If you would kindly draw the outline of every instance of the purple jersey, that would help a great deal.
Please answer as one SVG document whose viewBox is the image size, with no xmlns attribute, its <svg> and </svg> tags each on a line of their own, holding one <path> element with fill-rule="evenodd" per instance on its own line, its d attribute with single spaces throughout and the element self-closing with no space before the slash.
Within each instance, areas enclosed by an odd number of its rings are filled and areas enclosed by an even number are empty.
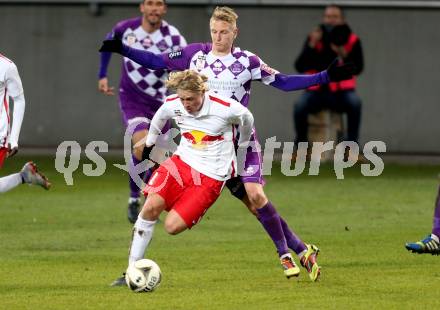
<svg viewBox="0 0 440 310">
<path fill-rule="evenodd" d="M 142 27 L 142 17 L 139 17 L 119 22 L 113 29 L 112 34 L 107 38 L 116 38 L 120 39 L 127 45 L 136 49 L 146 50 L 156 54 L 167 53 L 178 50 L 186 46 L 186 41 L 176 28 L 165 21 L 162 21 L 161 27 L 152 33 L 146 32 Z M 131 97 L 132 101 L 141 103 L 155 101 L 161 103 L 166 96 L 167 91 L 164 83 L 167 77 L 166 70 L 151 70 L 141 66 L 135 62 L 125 57 L 123 59 L 122 74 L 120 84 L 120 91 Z"/>
<path fill-rule="evenodd" d="M 247 107 L 249 102 L 251 83 L 254 80 L 259 80 L 268 85 L 275 80 L 275 76 L 278 72 L 268 66 L 256 55 L 246 50 L 242 50 L 238 47 L 234 47 L 229 55 L 223 56 L 215 56 L 212 52 L 212 44 L 195 43 L 189 45 L 181 50 L 171 52 L 167 54 L 162 54 L 164 60 L 169 70 L 179 70 L 192 69 L 208 77 L 209 89 L 224 96 L 226 96 L 238 101 L 243 105 Z"/>
</svg>

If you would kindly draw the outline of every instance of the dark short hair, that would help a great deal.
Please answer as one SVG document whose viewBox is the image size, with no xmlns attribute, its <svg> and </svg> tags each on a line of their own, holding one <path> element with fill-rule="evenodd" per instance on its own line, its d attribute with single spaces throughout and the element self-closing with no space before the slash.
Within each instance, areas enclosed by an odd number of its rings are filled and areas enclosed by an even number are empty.
<svg viewBox="0 0 440 310">
<path fill-rule="evenodd" d="M 139 3 L 142 4 L 147 0 L 143 0 Z M 163 0 L 164 4 L 167 5 L 166 0 Z"/>
<path fill-rule="evenodd" d="M 330 8 L 335 8 L 340 10 L 338 11 L 340 11 L 343 18 L 345 18 L 345 16 L 344 9 L 340 6 L 336 4 L 330 4 L 326 6 L 325 9 Z"/>
</svg>

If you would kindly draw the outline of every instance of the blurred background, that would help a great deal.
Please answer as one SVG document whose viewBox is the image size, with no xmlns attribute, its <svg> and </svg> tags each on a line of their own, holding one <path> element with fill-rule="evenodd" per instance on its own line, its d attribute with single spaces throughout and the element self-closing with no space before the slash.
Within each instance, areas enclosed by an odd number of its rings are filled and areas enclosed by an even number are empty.
<svg viewBox="0 0 440 310">
<path fill-rule="evenodd" d="M 324 6 L 331 3 L 340 5 L 345 9 L 346 19 L 354 32 L 361 38 L 364 54 L 365 68 L 358 80 L 357 90 L 363 104 L 360 143 L 378 139 L 386 143 L 388 153 L 404 155 L 421 155 L 440 156 L 440 102 L 439 98 L 440 50 L 440 1 L 297 1 L 293 0 L 275 1 L 266 0 L 228 1 L 169 1 L 165 19 L 177 27 L 189 42 L 210 41 L 208 22 L 215 5 L 230 5 L 237 11 L 239 32 L 237 45 L 255 53 L 271 66 L 284 73 L 295 73 L 293 63 L 300 52 L 307 34 L 321 21 Z M 0 52 L 13 60 L 17 65 L 23 81 L 27 103 L 25 116 L 19 143 L 22 148 L 55 150 L 62 141 L 75 140 L 84 146 L 94 140 L 105 140 L 113 149 L 122 148 L 124 131 L 116 96 L 106 97 L 97 91 L 99 58 L 98 49 L 104 37 L 118 21 L 140 15 L 137 1 L 48 1 L 0 1 Z M 255 81 L 249 109 L 254 113 L 261 140 L 276 136 L 278 141 L 294 141 L 292 113 L 294 103 L 302 91 L 285 93 Z M 112 87 L 119 84 L 120 56 L 114 54 L 108 76 Z"/>
</svg>

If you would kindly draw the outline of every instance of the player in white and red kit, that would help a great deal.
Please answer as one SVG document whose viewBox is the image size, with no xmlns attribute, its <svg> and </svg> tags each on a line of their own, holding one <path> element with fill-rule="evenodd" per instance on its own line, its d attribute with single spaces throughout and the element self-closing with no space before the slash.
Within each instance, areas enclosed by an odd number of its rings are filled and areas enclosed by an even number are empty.
<svg viewBox="0 0 440 310">
<path fill-rule="evenodd" d="M 25 106 L 25 101 L 22 84 L 16 65 L 8 58 L 0 54 L 0 96 L 1 100 L 0 107 L 0 170 L 6 158 L 14 156 L 18 151 L 18 140 L 24 114 Z M 6 192 L 23 183 L 37 184 L 47 189 L 50 187 L 50 183 L 42 174 L 38 172 L 36 165 L 31 162 L 26 163 L 21 172 L 0 178 L 0 193 Z M 13 100 L 14 106 L 12 118 L 10 112 L 10 96 Z"/>
<path fill-rule="evenodd" d="M 240 133 L 238 144 L 246 147 L 252 132 L 253 117 L 249 110 L 234 100 L 208 91 L 205 83 L 207 79 L 191 69 L 171 74 L 167 87 L 177 90 L 177 95 L 168 96 L 164 103 L 153 117 L 146 143 L 144 157 L 149 159 L 152 148 L 157 140 L 161 130 L 168 120 L 173 119 L 179 128 L 182 137 L 176 152 L 155 171 L 144 190 L 148 194 L 147 199 L 134 226 L 133 238 L 129 256 L 129 265 L 143 258 L 146 248 L 151 240 L 153 233 L 154 227 L 161 212 L 165 210 L 169 212 L 164 222 L 165 230 L 170 234 L 177 234 L 189 228 L 198 223 L 207 210 L 218 198 L 223 188 L 225 181 L 236 175 L 237 165 L 234 142 L 234 132 L 236 124 Z M 114 285 L 124 284 L 124 277 L 115 280 Z"/>
</svg>

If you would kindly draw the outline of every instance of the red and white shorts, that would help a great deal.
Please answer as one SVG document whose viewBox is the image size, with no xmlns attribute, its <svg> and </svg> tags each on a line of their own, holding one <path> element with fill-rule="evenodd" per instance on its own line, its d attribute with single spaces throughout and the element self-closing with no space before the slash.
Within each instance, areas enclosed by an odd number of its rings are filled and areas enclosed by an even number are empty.
<svg viewBox="0 0 440 310">
<path fill-rule="evenodd" d="M 187 225 L 190 228 L 199 222 L 208 209 L 212 206 L 219 196 L 223 188 L 224 182 L 216 180 L 194 170 L 187 164 L 181 160 L 179 156 L 173 154 L 173 156 L 160 165 L 160 166 L 153 174 L 144 190 L 144 194 L 153 193 L 159 194 L 165 201 L 167 207 L 166 211 L 174 210 L 180 215 Z"/>
<path fill-rule="evenodd" d="M 0 147 L 0 168 L 2 168 L 4 162 L 8 154 L 8 150 L 9 149 Z"/>
</svg>

